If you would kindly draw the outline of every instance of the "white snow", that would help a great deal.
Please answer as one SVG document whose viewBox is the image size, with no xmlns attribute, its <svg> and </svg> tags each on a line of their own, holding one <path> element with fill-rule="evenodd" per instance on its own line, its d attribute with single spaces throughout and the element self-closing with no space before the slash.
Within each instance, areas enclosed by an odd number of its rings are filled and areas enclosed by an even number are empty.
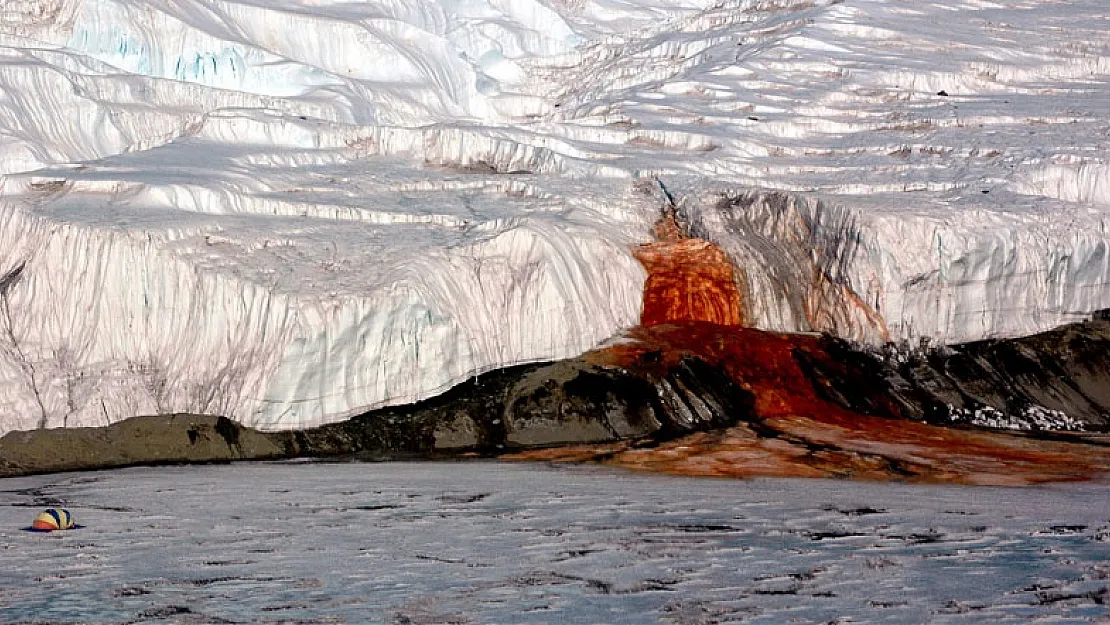
<svg viewBox="0 0 1110 625">
<path fill-rule="evenodd" d="M 717 623 L 879 623 L 897 625 L 979 623 L 1105 623 L 1110 592 L 1110 499 L 1106 482 L 1022 488 L 941 487 L 820 480 L 703 480 L 631 474 L 589 467 L 560 468 L 473 462 L 469 463 L 289 464 L 144 468 L 0 480 L 0 621 L 7 623 Z M 45 534 L 21 532 L 43 508 L 65 506 L 85 529 Z"/>
<path fill-rule="evenodd" d="M 1017 415 L 1007 415 L 994 407 L 985 405 L 972 409 L 948 405 L 948 419 L 953 422 L 963 422 L 982 427 L 1016 430 L 1027 430 L 1081 431 L 1085 429 L 1083 422 L 1073 418 L 1061 411 L 1046 408 L 1039 405 L 1033 404 L 1026 407 Z"/>
<path fill-rule="evenodd" d="M 631 255 L 659 214 L 660 195 L 644 192 L 653 176 L 665 183 L 695 231 L 721 245 L 744 270 L 750 319 L 769 329 L 830 331 L 866 341 L 926 337 L 942 342 L 1036 332 L 1110 306 L 1110 25 L 1102 0 L 920 3 L 812 0 L 423 0 L 418 2 L 314 0 L 7 0 L 0 8 L 0 277 L 11 274 L 0 316 L 0 430 L 100 424 L 147 412 L 217 412 L 268 430 L 331 422 L 366 409 L 428 397 L 480 371 L 509 364 L 575 355 L 637 323 L 644 272 Z M 723 209 L 721 196 L 748 198 Z"/>
</svg>

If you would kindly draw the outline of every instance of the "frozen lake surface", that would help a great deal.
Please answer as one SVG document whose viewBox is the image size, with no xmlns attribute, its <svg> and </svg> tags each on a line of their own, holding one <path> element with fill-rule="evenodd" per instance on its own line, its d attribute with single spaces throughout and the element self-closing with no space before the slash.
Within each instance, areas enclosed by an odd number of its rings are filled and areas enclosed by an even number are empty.
<svg viewBox="0 0 1110 625">
<path fill-rule="evenodd" d="M 1022 488 L 943 487 L 816 480 L 706 480 L 635 474 L 599 468 L 470 462 L 464 463 L 310 464 L 301 463 L 145 468 L 0 480 L 0 623 L 913 623 L 1110 622 L 1110 486 L 1101 483 Z M 68 506 L 85 529 L 42 534 L 19 531 L 47 506 Z"/>
</svg>

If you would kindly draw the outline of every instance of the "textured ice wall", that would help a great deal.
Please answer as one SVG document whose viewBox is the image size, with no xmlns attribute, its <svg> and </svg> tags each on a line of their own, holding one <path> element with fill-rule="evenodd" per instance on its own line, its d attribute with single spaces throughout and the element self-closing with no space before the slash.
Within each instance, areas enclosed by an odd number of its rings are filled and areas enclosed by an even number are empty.
<svg viewBox="0 0 1110 625">
<path fill-rule="evenodd" d="M 1059 213 L 957 214 L 943 218 L 927 214 L 875 215 L 822 200 L 783 193 L 720 189 L 684 206 L 681 212 L 694 233 L 721 245 L 743 272 L 748 317 L 757 327 L 786 331 L 821 331 L 870 342 L 925 338 L 942 343 L 970 341 L 988 337 L 1021 336 L 1089 317 L 1091 311 L 1110 306 L 1110 236 L 1104 216 L 1079 213 L 1062 222 Z M 1020 201 L 1007 195 L 1003 202 Z"/>
<path fill-rule="evenodd" d="M 379 210 L 333 204 L 328 217 L 295 213 L 274 217 L 289 201 L 250 203 L 243 191 L 227 195 L 240 201 L 222 205 L 218 181 L 156 184 L 157 172 L 118 172 L 115 182 L 87 181 L 117 203 L 94 213 L 63 186 L 84 186 L 85 181 L 11 177 L 5 181 L 0 233 L 4 276 L 0 337 L 5 423 L 9 429 L 100 424 L 136 414 L 188 411 L 225 414 L 262 428 L 306 426 L 336 419 L 378 404 L 410 402 L 443 390 L 477 372 L 508 363 L 568 357 L 585 350 L 636 321 L 644 272 L 627 251 L 640 238 L 633 223 L 600 230 L 587 210 L 541 198 L 527 202 L 528 186 L 475 188 L 467 176 L 445 174 L 433 185 L 426 178 L 405 179 L 405 166 L 379 159 L 346 171 L 353 178 L 363 166 L 376 167 L 386 180 L 360 180 L 386 196 Z M 402 201 L 389 196 L 390 186 L 411 188 Z M 139 227 L 156 220 L 159 230 Z M 430 213 L 438 203 L 452 209 Z"/>
<path fill-rule="evenodd" d="M 661 179 L 695 233 L 717 242 L 737 261 L 747 318 L 768 329 L 827 331 L 868 340 L 928 337 L 949 341 L 1033 332 L 1109 306 L 1106 221 L 1110 199 L 1110 29 L 1101 0 L 913 5 L 870 0 L 443 1 L 15 0 L 0 5 L 0 276 L 0 430 L 61 425 L 94 425 L 143 412 L 214 411 L 268 429 L 333 421 L 369 407 L 427 397 L 480 370 L 580 352 L 637 322 L 644 274 L 630 250 L 648 240 L 662 200 L 637 191 Z"/>
</svg>

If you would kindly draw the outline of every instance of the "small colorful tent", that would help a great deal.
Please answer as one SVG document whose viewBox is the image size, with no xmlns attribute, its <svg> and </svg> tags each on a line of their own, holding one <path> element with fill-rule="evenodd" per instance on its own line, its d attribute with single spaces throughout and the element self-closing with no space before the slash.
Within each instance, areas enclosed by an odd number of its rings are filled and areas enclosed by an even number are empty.
<svg viewBox="0 0 1110 625">
<path fill-rule="evenodd" d="M 73 529 L 79 527 L 74 521 L 70 512 L 66 509 L 54 508 L 50 508 L 39 514 L 34 520 L 30 529 L 34 531 L 49 531 Z"/>
</svg>

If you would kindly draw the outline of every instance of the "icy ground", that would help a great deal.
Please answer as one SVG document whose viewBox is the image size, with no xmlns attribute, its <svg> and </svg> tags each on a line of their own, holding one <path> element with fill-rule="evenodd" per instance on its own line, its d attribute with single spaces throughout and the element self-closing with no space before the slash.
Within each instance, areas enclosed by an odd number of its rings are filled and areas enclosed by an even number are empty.
<svg viewBox="0 0 1110 625">
<path fill-rule="evenodd" d="M 1110 493 L 1106 482 L 1017 489 L 932 487 L 814 480 L 697 480 L 623 473 L 592 467 L 559 468 L 491 463 L 273 464 L 135 469 L 0 480 L 0 621 L 7 623 L 685 623 L 1090 623 L 1110 620 Z M 47 505 L 66 505 L 87 528 L 48 535 L 18 531 Z"/>
<path fill-rule="evenodd" d="M 741 268 L 747 317 L 764 329 L 828 331 L 869 341 L 920 337 L 954 341 L 1036 332 L 1110 306 L 1110 24 L 1104 0 L 921 3 L 880 0 L 371 0 L 3 0 L 0 14 L 0 430 L 102 424 L 138 414 L 184 411 L 224 414 L 264 430 L 303 427 L 339 420 L 368 408 L 425 399 L 477 372 L 509 364 L 576 355 L 638 322 L 644 273 L 631 250 L 648 239 L 662 201 L 655 178 L 664 182 L 697 235 L 716 241 Z"/>
</svg>

